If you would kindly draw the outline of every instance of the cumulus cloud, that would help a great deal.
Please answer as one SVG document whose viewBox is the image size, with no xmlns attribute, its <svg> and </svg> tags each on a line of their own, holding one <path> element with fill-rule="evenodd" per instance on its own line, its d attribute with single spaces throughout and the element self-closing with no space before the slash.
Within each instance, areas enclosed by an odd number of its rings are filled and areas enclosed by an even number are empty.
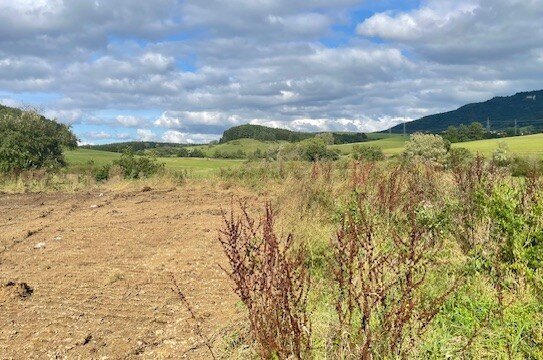
<svg viewBox="0 0 543 360">
<path fill-rule="evenodd" d="M 139 138 L 139 140 L 144 141 L 153 141 L 157 139 L 157 136 L 152 130 L 148 129 L 137 129 L 137 134 Z"/>
<path fill-rule="evenodd" d="M 500 61 L 505 57 L 527 56 L 536 48 L 541 48 L 543 41 L 543 28 L 540 23 L 543 13 L 543 0 L 462 0 L 458 1 L 442 0 L 430 0 L 418 9 L 397 13 L 377 13 L 357 26 L 358 35 L 375 37 L 409 46 L 414 51 L 432 60 L 447 63 L 454 63 Z"/>
<path fill-rule="evenodd" d="M 200 142 L 218 138 L 226 128 L 247 122 L 310 131 L 374 131 L 436 112 L 448 110 L 465 103 L 540 87 L 543 76 L 543 0 L 425 0 L 412 9 L 395 10 L 394 2 L 386 2 L 389 8 L 360 20 L 357 14 L 371 12 L 378 5 L 357 0 L 276 0 L 272 1 L 124 0 L 113 2 L 90 0 L 64 1 L 60 0 L 14 1 L 0 0 L 0 97 L 12 103 L 37 103 L 49 115 L 73 126 L 84 141 L 105 141 L 119 138 L 120 134 L 132 133 L 137 139 L 179 142 Z M 111 134 L 111 139 L 96 138 L 102 131 Z M 101 131 L 91 134 L 99 124 Z"/>
</svg>

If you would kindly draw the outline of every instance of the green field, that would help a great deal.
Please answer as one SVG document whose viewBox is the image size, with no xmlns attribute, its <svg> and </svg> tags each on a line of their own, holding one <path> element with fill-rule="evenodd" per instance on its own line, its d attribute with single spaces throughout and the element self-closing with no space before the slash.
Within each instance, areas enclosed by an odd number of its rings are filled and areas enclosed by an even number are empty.
<svg viewBox="0 0 543 360">
<path fill-rule="evenodd" d="M 514 137 L 482 140 L 460 143 L 456 143 L 451 146 L 456 147 L 462 147 L 467 149 L 474 153 L 478 152 L 486 156 L 491 155 L 494 150 L 498 147 L 501 142 L 504 142 L 508 145 L 510 152 L 521 155 L 543 155 L 543 134 L 533 134 L 535 135 L 530 135 Z"/>
<path fill-rule="evenodd" d="M 494 150 L 498 148 L 499 144 L 503 142 L 507 144 L 511 152 L 520 155 L 543 155 L 543 134 L 530 135 L 514 137 L 482 140 L 459 143 L 452 144 L 453 147 L 462 147 L 467 149 L 474 153 L 480 153 L 486 156 L 490 156 Z M 408 138 L 401 135 L 393 134 L 392 135 L 379 133 L 368 134 L 369 138 L 377 140 L 360 143 L 357 145 L 366 146 L 373 145 L 381 148 L 386 155 L 395 155 L 401 153 L 404 149 L 404 143 Z M 352 148 L 354 144 L 343 144 L 341 145 L 333 145 L 332 147 L 340 150 L 344 154 L 348 154 L 352 152 Z"/>
<path fill-rule="evenodd" d="M 399 153 L 403 151 L 404 142 L 409 138 L 406 136 L 394 134 L 378 133 L 370 133 L 372 134 L 367 134 L 370 141 L 359 143 L 356 144 L 363 146 L 370 146 L 368 145 L 376 146 L 382 149 L 385 155 L 394 155 Z M 335 149 L 339 149 L 342 154 L 348 154 L 352 152 L 352 149 L 355 144 L 343 144 L 339 145 L 332 145 L 331 147 Z"/>
<path fill-rule="evenodd" d="M 243 163 L 243 160 L 216 159 L 200 158 L 175 158 L 158 158 L 159 161 L 165 163 L 167 169 L 176 170 L 186 170 L 194 174 L 205 175 L 223 168 L 239 166 Z M 86 166 L 91 160 L 96 165 L 103 165 L 111 162 L 120 157 L 119 153 L 110 152 L 86 149 L 79 149 L 66 152 L 66 159 L 69 166 L 73 168 L 77 167 Z"/>
</svg>

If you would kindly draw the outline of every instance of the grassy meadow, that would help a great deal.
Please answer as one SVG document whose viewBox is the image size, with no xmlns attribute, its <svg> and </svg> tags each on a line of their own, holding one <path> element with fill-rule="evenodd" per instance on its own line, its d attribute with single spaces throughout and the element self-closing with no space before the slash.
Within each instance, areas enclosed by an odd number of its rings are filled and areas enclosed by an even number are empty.
<svg viewBox="0 0 543 360">
<path fill-rule="evenodd" d="M 239 166 L 243 163 L 243 160 L 220 159 L 202 158 L 190 158 L 167 157 L 163 158 L 157 158 L 158 161 L 165 164 L 166 169 L 177 171 L 182 170 L 198 176 L 206 176 L 215 172 L 222 168 L 227 168 Z M 70 150 L 66 151 L 66 160 L 70 169 L 77 170 L 81 170 L 88 166 L 89 162 L 93 162 L 97 166 L 102 166 L 120 158 L 121 154 L 113 152 L 85 149 L 79 149 L 75 150 Z"/>
</svg>

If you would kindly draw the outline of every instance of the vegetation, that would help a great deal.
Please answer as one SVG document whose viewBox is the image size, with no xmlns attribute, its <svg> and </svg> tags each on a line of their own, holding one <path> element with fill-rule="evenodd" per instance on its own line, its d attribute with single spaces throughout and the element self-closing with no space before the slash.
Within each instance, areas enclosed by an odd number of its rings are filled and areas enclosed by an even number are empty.
<svg viewBox="0 0 543 360">
<path fill-rule="evenodd" d="M 434 358 L 541 358 L 543 346 L 543 301 L 541 294 L 543 281 L 543 178 L 534 172 L 525 179 L 514 179 L 506 168 L 501 168 L 479 155 L 449 170 L 421 157 L 411 157 L 406 162 L 322 163 L 289 165 L 281 163 L 256 165 L 234 179 L 230 173 L 226 179 L 241 183 L 255 175 L 267 190 L 273 189 L 275 212 L 266 204 L 262 226 L 243 208 L 241 217 L 229 217 L 223 228 L 222 241 L 230 261 L 228 272 L 235 281 L 237 292 L 246 307 L 253 341 L 243 343 L 265 358 L 340 358 L 344 359 L 399 358 L 421 359 Z M 301 262 L 309 271 L 311 285 L 298 276 Z M 285 238 L 277 237 L 270 222 L 275 223 L 289 235 Z M 258 305 L 242 299 L 250 291 Z M 290 326 L 280 326 L 282 320 L 293 317 Z M 304 290 L 303 296 L 294 296 L 290 289 Z M 289 266 L 277 266 L 279 261 L 296 261 Z M 304 298 L 307 289 L 307 302 L 285 303 Z M 298 341 L 298 335 L 309 336 L 308 340 Z M 266 247 L 287 251 L 261 251 Z M 262 324 L 253 327 L 254 317 Z M 262 309 L 262 304 L 274 304 Z"/>
<path fill-rule="evenodd" d="M 450 148 L 450 144 L 439 135 L 417 133 L 410 136 L 410 140 L 405 143 L 405 149 L 403 153 L 404 158 L 422 160 L 430 162 L 434 164 L 444 165 L 447 160 L 448 152 Z"/>
<path fill-rule="evenodd" d="M 355 160 L 376 161 L 380 161 L 385 159 L 385 155 L 380 147 L 372 145 L 366 146 L 361 146 L 357 144 L 353 146 L 353 151 L 352 155 Z"/>
<path fill-rule="evenodd" d="M 301 132 L 297 132 L 284 129 L 268 127 L 264 126 L 247 124 L 230 128 L 224 132 L 220 140 L 220 143 L 225 143 L 233 140 L 242 139 L 251 139 L 263 141 L 280 141 L 297 142 L 314 137 L 319 134 L 313 133 Z M 365 141 L 368 137 L 362 133 L 350 133 L 334 132 L 330 133 L 333 138 L 335 144 L 352 143 Z"/>
<path fill-rule="evenodd" d="M 312 162 L 322 160 L 337 160 L 339 157 L 338 152 L 328 148 L 323 137 L 314 137 L 297 143 L 285 145 L 279 149 L 278 158 L 285 160 L 308 161 Z"/>
<path fill-rule="evenodd" d="M 496 97 L 483 103 L 474 103 L 463 106 L 456 110 L 424 117 L 420 119 L 405 124 L 406 131 L 410 133 L 421 132 L 439 133 L 445 131 L 450 126 L 457 126 L 474 122 L 479 122 L 485 124 L 489 118 L 492 131 L 502 131 L 514 127 L 516 122 L 518 127 L 526 127 L 533 126 L 532 131 L 540 132 L 543 128 L 543 90 L 537 91 L 523 92 L 507 97 Z M 403 133 L 403 124 L 391 128 L 391 131 L 395 133 Z"/>
<path fill-rule="evenodd" d="M 65 165 L 63 153 L 64 148 L 77 148 L 77 139 L 67 126 L 45 118 L 34 112 L 24 112 L 13 109 L 2 107 L 4 114 L 0 119 L 0 172 L 8 173 L 41 168 L 56 169 Z"/>
</svg>

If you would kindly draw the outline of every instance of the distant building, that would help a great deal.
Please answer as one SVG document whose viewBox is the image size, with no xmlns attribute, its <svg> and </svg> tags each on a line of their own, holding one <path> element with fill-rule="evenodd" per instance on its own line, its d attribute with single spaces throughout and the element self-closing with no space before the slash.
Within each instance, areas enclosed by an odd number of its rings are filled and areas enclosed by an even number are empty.
<svg viewBox="0 0 543 360">
<path fill-rule="evenodd" d="M 525 97 L 527 98 L 525 99 L 535 101 L 536 99 L 536 95 L 530 95 Z"/>
</svg>

